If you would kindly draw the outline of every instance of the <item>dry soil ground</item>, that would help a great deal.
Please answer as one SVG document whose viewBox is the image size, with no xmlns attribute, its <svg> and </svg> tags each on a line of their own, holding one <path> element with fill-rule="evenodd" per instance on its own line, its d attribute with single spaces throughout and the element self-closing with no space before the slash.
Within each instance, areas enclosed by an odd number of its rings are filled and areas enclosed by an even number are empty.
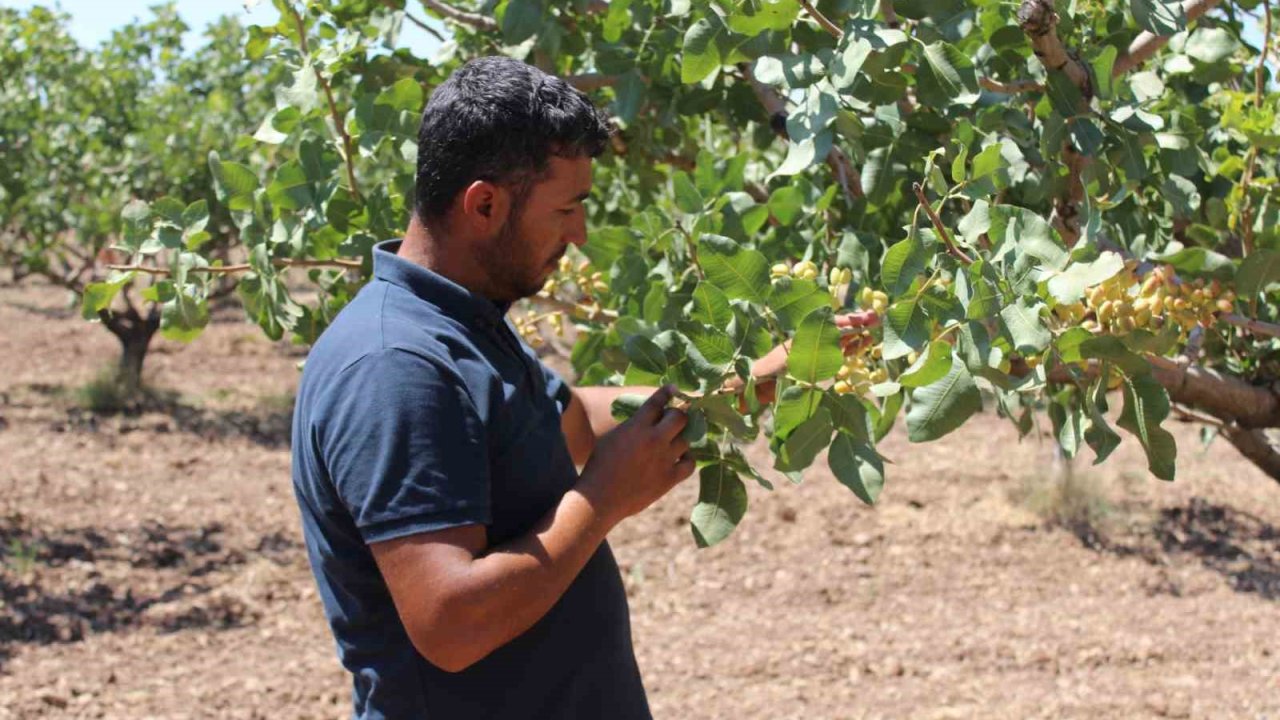
<svg viewBox="0 0 1280 720">
<path fill-rule="evenodd" d="M 1176 484 L 1151 479 L 1132 439 L 1102 469 L 1081 471 L 1096 522 L 1072 529 L 1043 522 L 1020 496 L 1043 497 L 1053 474 L 1048 442 L 1018 441 L 1011 425 L 986 415 L 938 443 L 915 447 L 895 433 L 882 449 L 895 463 L 879 508 L 867 509 L 825 471 L 814 471 L 798 488 L 781 481 L 772 495 L 753 486 L 749 516 L 730 540 L 711 550 L 696 551 L 685 521 L 697 489 L 688 483 L 612 536 L 631 596 L 636 647 L 655 714 L 659 718 L 1107 718 L 1164 717 L 1280 719 L 1280 487 L 1219 443 L 1201 453 L 1194 428 L 1175 426 L 1182 453 Z M 229 310 L 190 348 L 161 341 L 147 363 L 153 386 L 182 390 L 142 414 L 97 417 L 76 408 L 75 390 L 116 355 L 115 339 L 66 310 L 62 293 L 40 287 L 2 287 L 0 299 L 0 718 L 341 718 L 348 713 L 348 683 L 337 664 L 305 561 L 289 483 L 286 416 L 300 352 L 268 341 Z"/>
</svg>

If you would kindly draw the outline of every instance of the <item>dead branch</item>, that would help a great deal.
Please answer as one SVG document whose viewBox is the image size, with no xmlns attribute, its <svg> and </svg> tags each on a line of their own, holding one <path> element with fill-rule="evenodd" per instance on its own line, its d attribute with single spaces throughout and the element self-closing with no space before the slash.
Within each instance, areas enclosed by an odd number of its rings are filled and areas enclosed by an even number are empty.
<svg viewBox="0 0 1280 720">
<path fill-rule="evenodd" d="M 316 260 L 272 259 L 272 266 L 280 268 L 333 268 L 349 270 L 359 270 L 363 265 L 361 261 L 344 259 Z M 233 265 L 192 267 L 186 272 L 200 272 L 214 274 L 234 274 L 255 271 L 250 264 L 237 264 Z M 125 272 L 136 272 L 156 276 L 168 276 L 173 273 L 168 269 L 159 267 L 135 264 L 131 265 L 108 265 L 107 269 Z"/>
<path fill-rule="evenodd" d="M 444 18 L 482 30 L 495 32 L 498 28 L 498 24 L 494 19 L 480 14 L 468 12 L 454 7 L 438 0 L 421 0 L 423 5 Z"/>
</svg>

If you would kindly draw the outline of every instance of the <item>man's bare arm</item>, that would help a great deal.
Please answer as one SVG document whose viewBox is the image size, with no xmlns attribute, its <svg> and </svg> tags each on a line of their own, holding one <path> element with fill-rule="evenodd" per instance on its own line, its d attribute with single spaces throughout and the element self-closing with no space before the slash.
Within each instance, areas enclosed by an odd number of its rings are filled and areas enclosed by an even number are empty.
<svg viewBox="0 0 1280 720">
<path fill-rule="evenodd" d="M 688 419 L 683 413 L 666 407 L 671 394 L 667 388 L 653 394 L 633 419 L 600 441 L 577 484 L 527 533 L 499 546 L 488 548 L 485 528 L 475 524 L 375 543 L 370 547 L 413 644 L 428 661 L 449 672 L 461 671 L 524 632 L 542 617 L 562 595 L 616 523 L 640 511 L 692 473 L 694 466 L 680 433 Z"/>
</svg>

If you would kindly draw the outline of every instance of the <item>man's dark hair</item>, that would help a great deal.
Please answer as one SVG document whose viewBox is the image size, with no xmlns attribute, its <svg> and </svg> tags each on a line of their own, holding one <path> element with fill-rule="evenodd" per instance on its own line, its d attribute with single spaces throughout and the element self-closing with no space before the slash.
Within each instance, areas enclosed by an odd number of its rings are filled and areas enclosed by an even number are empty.
<svg viewBox="0 0 1280 720">
<path fill-rule="evenodd" d="M 482 57 L 467 62 L 434 90 L 423 112 L 419 130 L 415 196 L 417 214 L 423 222 L 444 216 L 458 192 L 477 179 L 508 186 L 513 192 L 517 209 L 532 185 L 546 172 L 550 157 L 595 157 L 602 153 L 612 130 L 607 117 L 582 93 L 562 80 L 524 63 L 505 57 Z"/>
</svg>

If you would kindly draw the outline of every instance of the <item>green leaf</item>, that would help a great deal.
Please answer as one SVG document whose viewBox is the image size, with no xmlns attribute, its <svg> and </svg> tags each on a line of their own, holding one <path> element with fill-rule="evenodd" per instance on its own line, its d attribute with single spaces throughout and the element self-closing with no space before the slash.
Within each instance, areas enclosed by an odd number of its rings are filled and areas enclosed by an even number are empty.
<svg viewBox="0 0 1280 720">
<path fill-rule="evenodd" d="M 865 62 L 872 52 L 873 48 L 870 42 L 866 39 L 849 34 L 845 37 L 844 46 L 838 53 L 828 78 L 837 89 L 844 90 L 853 86 L 859 75 Z"/>
<path fill-rule="evenodd" d="M 793 185 L 786 185 L 774 190 L 768 200 L 768 210 L 783 226 L 790 226 L 798 219 L 803 208 L 803 195 L 799 188 Z"/>
<path fill-rule="evenodd" d="M 890 360 L 905 356 L 912 352 L 920 349 L 929 339 L 928 320 L 917 297 L 909 297 L 893 304 L 888 308 L 884 322 L 882 353 L 885 360 Z"/>
<path fill-rule="evenodd" d="M 98 320 L 100 312 L 109 308 L 112 301 L 119 292 L 134 276 L 134 272 L 128 272 L 107 281 L 90 283 L 85 286 L 81 299 L 81 307 L 82 317 L 87 320 Z"/>
<path fill-rule="evenodd" d="M 543 9 L 540 0 L 507 0 L 501 19 L 501 29 L 504 41 L 509 45 L 517 45 L 536 34 L 542 26 Z"/>
<path fill-rule="evenodd" d="M 203 298 L 196 298 L 180 290 L 173 298 L 162 304 L 160 330 L 164 338 L 181 342 L 191 342 L 201 334 L 209 321 L 209 311 L 207 303 Z"/>
<path fill-rule="evenodd" d="M 906 292 L 919 275 L 923 273 L 935 254 L 932 244 L 927 245 L 922 241 L 918 232 L 913 231 L 908 233 L 908 237 L 890 247 L 883 257 L 881 268 L 881 283 L 892 296 L 898 296 Z"/>
<path fill-rule="evenodd" d="M 705 438 L 708 428 L 707 418 L 703 411 L 697 408 L 690 408 L 687 412 L 687 422 L 681 433 L 681 437 L 692 445 L 700 442 Z"/>
<path fill-rule="evenodd" d="M 1114 94 L 1114 87 L 1113 70 L 1115 61 L 1118 55 L 1118 49 L 1112 45 L 1105 45 L 1091 61 L 1093 89 L 1096 96 L 1102 100 L 1110 100 Z"/>
<path fill-rule="evenodd" d="M 925 352 L 906 370 L 897 378 L 897 382 L 903 386 L 913 388 L 925 386 L 938 381 L 945 377 L 951 369 L 952 359 L 952 348 L 946 341 L 932 341 Z"/>
<path fill-rule="evenodd" d="M 1130 6 L 1135 20 L 1140 28 L 1159 36 L 1171 35 L 1185 29 L 1186 23 L 1186 16 L 1183 10 L 1181 0 L 1130 0 Z"/>
<path fill-rule="evenodd" d="M 1147 455 L 1149 471 L 1160 479 L 1172 481 L 1175 475 L 1177 449 L 1173 436 L 1161 427 L 1160 423 L 1168 416 L 1170 407 L 1168 396 L 1163 386 L 1150 373 L 1125 380 L 1124 387 L 1124 406 L 1117 424 L 1139 439 Z"/>
<path fill-rule="evenodd" d="M 1265 290 L 1270 284 L 1280 282 L 1280 251 L 1265 249 L 1257 249 L 1242 261 L 1235 279 L 1236 288 L 1240 297 L 1252 299 Z"/>
<path fill-rule="evenodd" d="M 259 187 L 257 178 L 251 170 L 242 164 L 228 161 L 222 162 L 215 151 L 209 154 L 209 164 L 219 199 L 230 209 L 240 211 L 253 209 L 253 194 Z"/>
<path fill-rule="evenodd" d="M 868 505 L 874 505 L 883 489 L 884 479 L 883 460 L 873 446 L 842 432 L 838 432 L 831 444 L 828 459 L 828 465 L 838 481 L 853 491 L 858 498 Z"/>
<path fill-rule="evenodd" d="M 774 434 L 785 438 L 793 430 L 814 415 L 821 403 L 822 395 L 820 391 L 795 385 L 791 385 L 784 389 L 775 406 L 774 413 Z"/>
<path fill-rule="evenodd" d="M 696 214 L 702 212 L 704 205 L 704 200 L 691 179 L 685 171 L 679 171 L 672 177 L 676 205 L 683 212 L 687 214 Z"/>
<path fill-rule="evenodd" d="M 388 106 L 398 111 L 416 113 L 421 111 L 424 103 L 424 92 L 422 87 L 416 79 L 410 76 L 402 78 L 380 92 L 375 100 L 375 104 Z"/>
<path fill-rule="evenodd" d="M 830 412 L 826 407 L 819 407 L 811 417 L 788 434 L 776 459 L 775 469 L 786 472 L 797 472 L 803 470 L 812 464 L 818 454 L 830 444 L 833 428 Z"/>
<path fill-rule="evenodd" d="M 923 100 L 928 96 L 940 96 L 950 103 L 973 104 L 979 96 L 979 89 L 975 69 L 969 57 L 947 42 L 936 42 L 925 46 L 923 51 L 925 63 L 919 67 L 917 79 Z"/>
<path fill-rule="evenodd" d="M 989 212 L 989 203 L 985 200 L 977 200 L 969 211 L 960 221 L 957 228 L 965 241 L 971 245 L 976 245 L 981 235 L 989 231 L 991 227 L 991 222 Z"/>
<path fill-rule="evenodd" d="M 316 67 L 308 60 L 293 73 L 293 81 L 289 86 L 280 88 L 279 92 L 283 105 L 290 106 L 298 109 L 301 113 L 305 114 L 320 107 L 322 101 L 316 75 Z"/>
<path fill-rule="evenodd" d="M 727 237 L 711 234 L 703 234 L 699 240 L 699 262 L 708 280 L 722 290 L 730 299 L 743 299 L 760 305 L 764 304 L 770 292 L 768 261 L 759 251 L 743 247 Z"/>
<path fill-rule="evenodd" d="M 1052 106 L 1057 113 L 1065 118 L 1070 118 L 1080 113 L 1086 109 L 1084 99 L 1080 90 L 1065 71 L 1060 70 L 1049 70 L 1047 74 L 1047 85 L 1046 90 Z"/>
<path fill-rule="evenodd" d="M 784 330 L 791 330 L 817 309 L 830 306 L 831 297 L 827 291 L 819 288 L 816 282 L 790 277 L 776 279 L 768 300 L 769 306 L 778 319 Z"/>
<path fill-rule="evenodd" d="M 963 362 L 953 362 L 950 372 L 942 379 L 925 387 L 914 389 L 911 393 L 912 404 L 906 420 L 909 440 L 913 442 L 925 442 L 938 439 L 958 428 L 972 415 L 982 408 L 981 394 Z"/>
<path fill-rule="evenodd" d="M 1117 253 L 1105 250 L 1094 261 L 1072 263 L 1066 270 L 1051 277 L 1047 285 L 1050 293 L 1059 304 L 1072 304 L 1083 298 L 1085 289 L 1101 283 L 1119 273 L 1124 268 L 1124 259 Z"/>
<path fill-rule="evenodd" d="M 1120 445 L 1121 438 L 1108 424 L 1103 414 L 1105 407 L 1106 379 L 1109 369 L 1109 363 L 1103 363 L 1101 374 L 1084 400 L 1087 412 L 1085 420 L 1083 437 L 1095 454 L 1094 466 L 1101 463 Z"/>
<path fill-rule="evenodd" d="M 623 422 L 631 418 L 640 408 L 647 398 L 643 395 L 631 393 L 628 393 L 617 396 L 611 404 L 611 414 L 614 419 Z"/>
<path fill-rule="evenodd" d="M 1185 53 L 1198 61 L 1206 63 L 1215 63 L 1226 59 L 1233 55 L 1240 46 L 1232 34 L 1222 27 L 1201 27 L 1196 28 L 1187 39 L 1184 48 Z"/>
<path fill-rule="evenodd" d="M 801 323 L 795 335 L 787 361 L 788 371 L 793 377 L 811 384 L 834 377 L 843 363 L 843 354 L 839 345 L 840 329 L 835 325 L 830 312 L 816 311 L 809 314 Z"/>
<path fill-rule="evenodd" d="M 745 485 L 735 471 L 723 464 L 714 464 L 701 469 L 699 476 L 700 481 L 698 502 L 693 509 L 690 522 L 695 541 L 699 547 L 705 548 L 717 544 L 729 536 L 745 515 L 748 505 L 748 497 Z"/>
<path fill-rule="evenodd" d="M 596 268 L 610 268 L 628 249 L 639 245 L 639 234 L 630 228 L 615 226 L 609 226 L 597 229 L 591 234 L 590 239 L 581 249 Z"/>
<path fill-rule="evenodd" d="M 644 371 L 657 375 L 661 375 L 667 371 L 668 365 L 665 353 L 650 339 L 642 335 L 633 335 L 624 342 L 624 351 L 631 362 Z"/>
<path fill-rule="evenodd" d="M 1115 364 L 1131 377 L 1150 373 L 1150 365 L 1139 356 L 1130 351 L 1123 341 L 1114 336 L 1095 336 L 1081 342 L 1079 346 L 1079 350 L 1081 358 L 1105 360 Z"/>
<path fill-rule="evenodd" d="M 684 37 L 681 70 L 681 81 L 686 84 L 692 84 L 700 82 L 720 67 L 721 61 L 719 49 L 716 41 L 721 31 L 721 26 L 703 18 L 691 24 Z"/>
<path fill-rule="evenodd" d="M 733 319 L 733 314 L 727 296 L 711 282 L 700 282 L 693 291 L 694 308 L 691 315 L 693 319 L 715 328 L 725 329 Z"/>
<path fill-rule="evenodd" d="M 1007 218 L 1006 231 L 1006 242 L 1012 242 L 1029 255 L 1043 262 L 1048 268 L 1062 270 L 1069 260 L 1069 253 L 1058 238 L 1057 234 L 1045 219 L 1031 210 L 1016 206 L 1001 205 L 992 209 L 1001 211 Z"/>
<path fill-rule="evenodd" d="M 267 197 L 276 208 L 283 209 L 297 210 L 310 206 L 314 201 L 312 190 L 305 172 L 301 164 L 296 160 L 291 160 L 281 165 L 276 171 L 273 180 L 267 187 Z"/>
</svg>

